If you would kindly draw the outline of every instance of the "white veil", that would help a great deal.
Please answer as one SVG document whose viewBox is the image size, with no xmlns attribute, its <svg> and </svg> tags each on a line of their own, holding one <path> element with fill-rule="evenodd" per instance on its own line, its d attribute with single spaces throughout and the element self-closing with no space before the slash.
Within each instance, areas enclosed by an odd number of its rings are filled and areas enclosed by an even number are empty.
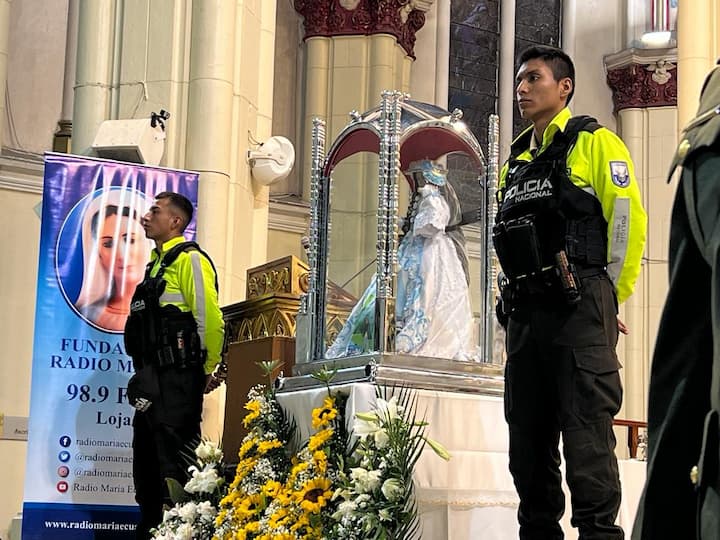
<svg viewBox="0 0 720 540">
<path fill-rule="evenodd" d="M 114 277 L 111 272 L 106 271 L 100 263 L 98 255 L 98 231 L 105 219 L 106 209 L 110 206 L 116 206 L 118 215 L 122 216 L 127 207 L 130 219 L 140 220 L 152 204 L 152 199 L 140 192 L 129 188 L 113 187 L 102 191 L 96 195 L 87 207 L 83 216 L 82 229 L 83 269 L 83 280 L 81 289 L 75 304 L 81 312 L 94 304 L 107 301 L 113 295 Z M 139 240 L 146 243 L 145 253 L 149 254 L 154 245 L 152 241 L 144 238 Z M 115 237 L 120 233 L 121 220 L 118 220 L 115 232 Z M 97 215 L 95 231 L 93 231 L 92 222 Z M 114 249 L 118 248 L 119 242 L 114 242 Z"/>
</svg>

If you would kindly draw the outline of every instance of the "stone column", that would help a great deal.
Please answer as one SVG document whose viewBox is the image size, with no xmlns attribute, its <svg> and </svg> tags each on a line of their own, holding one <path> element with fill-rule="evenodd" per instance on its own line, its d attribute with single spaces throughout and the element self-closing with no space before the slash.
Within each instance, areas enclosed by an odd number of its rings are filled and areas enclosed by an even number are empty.
<svg viewBox="0 0 720 540">
<path fill-rule="evenodd" d="M 510 148 L 513 138 L 513 113 L 515 105 L 515 63 L 514 59 L 515 51 L 515 0 L 502 0 L 500 10 L 500 63 L 498 75 L 499 81 L 498 111 L 500 122 L 500 147 L 499 152 L 501 163 L 509 156 Z"/>
<path fill-rule="evenodd" d="M 620 317 L 630 328 L 630 335 L 621 337 L 618 346 L 618 355 L 624 365 L 623 373 L 625 389 L 624 404 L 620 416 L 634 420 L 645 419 L 650 366 L 660 315 L 667 290 L 667 254 L 669 219 L 675 188 L 666 184 L 667 171 L 677 142 L 677 86 L 676 51 L 672 49 L 629 49 L 606 57 L 607 81 L 613 93 L 614 108 L 618 118 L 619 134 L 629 148 L 649 219 L 644 264 L 633 295 L 621 306 Z"/>
<path fill-rule="evenodd" d="M 311 150 L 309 146 L 312 117 L 319 117 L 327 121 L 328 149 L 337 135 L 349 122 L 348 113 L 353 110 L 364 111 L 379 105 L 383 90 L 409 91 L 410 85 L 410 69 L 414 56 L 416 33 L 425 24 L 425 15 L 435 0 L 295 0 L 295 10 L 304 17 L 305 42 L 307 63 L 304 97 L 304 146 L 298 162 L 302 163 L 303 197 L 309 196 Z M 345 282 L 374 257 L 377 231 L 376 219 L 378 170 L 376 156 L 366 154 L 353 156 L 343 161 L 333 174 L 332 213 L 329 278 L 341 284 Z M 348 284 L 347 289 L 360 296 L 372 272 L 372 268 Z"/>
<path fill-rule="evenodd" d="M 91 146 L 100 124 L 109 117 L 114 35 L 115 5 L 114 0 L 79 0 L 78 41 L 82 46 L 77 48 L 77 57 L 73 111 L 73 149 L 75 154 L 88 155 L 91 151 Z"/>
<path fill-rule="evenodd" d="M 74 87 L 76 71 L 78 28 L 78 14 L 79 4 L 78 0 L 69 0 L 68 5 L 67 33 L 65 51 L 65 66 L 61 115 L 58 121 L 58 131 L 54 134 L 53 145 L 53 151 L 60 152 L 70 152 L 71 148 L 73 106 L 74 94 Z"/>
<path fill-rule="evenodd" d="M 694 117 L 697 110 L 699 97 L 703 81 L 710 70 L 715 64 L 720 54 L 720 31 L 717 26 L 720 21 L 720 9 L 717 2 L 708 0 L 679 1 L 677 23 L 677 33 L 678 79 L 679 83 L 678 94 L 678 128 L 682 129 L 685 124 Z"/>
<path fill-rule="evenodd" d="M 218 273 L 219 282 L 223 284 L 227 267 L 226 236 L 228 217 L 229 186 L 231 174 L 231 148 L 233 120 L 233 81 L 235 50 L 236 1 L 230 0 L 219 0 L 212 2 L 193 2 L 192 18 L 189 93 L 186 147 L 186 168 L 200 172 L 198 215 L 198 238 L 200 243 L 213 257 Z"/>
</svg>

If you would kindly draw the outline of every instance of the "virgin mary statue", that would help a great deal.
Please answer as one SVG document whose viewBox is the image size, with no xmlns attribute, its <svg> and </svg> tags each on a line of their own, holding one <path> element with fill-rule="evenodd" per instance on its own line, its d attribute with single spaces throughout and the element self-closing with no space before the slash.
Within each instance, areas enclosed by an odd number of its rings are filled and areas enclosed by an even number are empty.
<svg viewBox="0 0 720 540">
<path fill-rule="evenodd" d="M 472 330 L 473 320 L 469 292 L 468 268 L 462 233 L 458 226 L 461 220 L 460 205 L 453 188 L 447 180 L 447 171 L 440 165 L 429 160 L 411 162 L 404 173 L 415 187 L 408 215 L 403 226 L 404 235 L 398 248 L 398 273 L 396 303 L 396 327 L 395 346 L 398 353 L 465 360 L 471 360 L 477 357 Z M 374 276 L 335 340 L 326 353 L 327 359 L 370 352 L 373 343 L 376 288 L 376 277 Z"/>
</svg>

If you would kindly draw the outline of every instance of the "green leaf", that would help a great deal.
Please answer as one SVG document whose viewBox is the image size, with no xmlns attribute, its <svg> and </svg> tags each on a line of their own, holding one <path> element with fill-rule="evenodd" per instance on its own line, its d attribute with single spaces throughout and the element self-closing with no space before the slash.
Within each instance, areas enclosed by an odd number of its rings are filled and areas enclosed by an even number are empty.
<svg viewBox="0 0 720 540">
<path fill-rule="evenodd" d="M 177 504 L 181 504 L 187 502 L 191 499 L 191 495 L 184 490 L 183 485 L 174 478 L 167 477 L 165 480 L 168 487 L 169 494 L 171 499 L 173 503 Z"/>
</svg>

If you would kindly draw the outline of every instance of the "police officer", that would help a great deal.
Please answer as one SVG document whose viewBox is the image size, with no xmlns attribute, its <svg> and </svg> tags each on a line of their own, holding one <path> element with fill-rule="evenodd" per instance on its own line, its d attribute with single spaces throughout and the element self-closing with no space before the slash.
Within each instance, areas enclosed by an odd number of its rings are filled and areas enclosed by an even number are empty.
<svg viewBox="0 0 720 540">
<path fill-rule="evenodd" d="M 669 290 L 659 328 L 651 371 L 648 418 L 648 458 L 646 483 L 637 514 L 632 538 L 638 540 L 691 539 L 716 540 L 720 537 L 720 343 L 717 336 L 720 325 L 720 235 L 718 210 L 720 198 L 720 70 L 716 67 L 706 79 L 701 96 L 698 114 L 683 131 L 671 170 L 671 177 L 677 166 L 681 167 L 680 183 L 677 189 L 671 222 L 669 266 Z"/>
<path fill-rule="evenodd" d="M 133 470 L 136 498 L 140 507 L 141 519 L 137 529 L 137 539 L 150 538 L 149 530 L 161 523 L 163 503 L 170 503 L 165 478 L 174 478 L 184 485 L 187 465 L 181 455 L 193 452 L 189 446 L 199 441 L 203 391 L 211 386 L 213 369 L 219 363 L 223 342 L 224 324 L 218 303 L 217 276 L 210 258 L 193 242 L 186 242 L 182 234 L 192 218 L 193 206 L 187 198 L 177 193 L 165 192 L 159 194 L 142 221 L 146 236 L 156 243 L 142 283 L 137 286 L 125 330 L 126 351 L 132 356 L 136 372 L 128 386 L 128 397 L 135 408 L 133 448 Z"/>
<path fill-rule="evenodd" d="M 615 348 L 620 327 L 616 306 L 631 294 L 640 269 L 647 221 L 627 148 L 618 137 L 588 117 L 572 117 L 567 105 L 574 91 L 574 65 L 563 51 L 542 45 L 527 49 L 520 55 L 516 91 L 520 115 L 533 123 L 512 143 L 510 158 L 501 171 L 498 196 L 499 207 L 493 239 L 503 272 L 501 315 L 506 318 L 506 340 L 505 414 L 509 426 L 510 468 L 520 499 L 518 515 L 521 539 L 563 539 L 559 521 L 566 506 L 561 486 L 559 439 L 562 434 L 567 480 L 572 500 L 572 523 L 583 540 L 612 540 L 624 538 L 622 529 L 615 524 L 621 496 L 612 421 L 621 406 L 622 391 Z"/>
</svg>

